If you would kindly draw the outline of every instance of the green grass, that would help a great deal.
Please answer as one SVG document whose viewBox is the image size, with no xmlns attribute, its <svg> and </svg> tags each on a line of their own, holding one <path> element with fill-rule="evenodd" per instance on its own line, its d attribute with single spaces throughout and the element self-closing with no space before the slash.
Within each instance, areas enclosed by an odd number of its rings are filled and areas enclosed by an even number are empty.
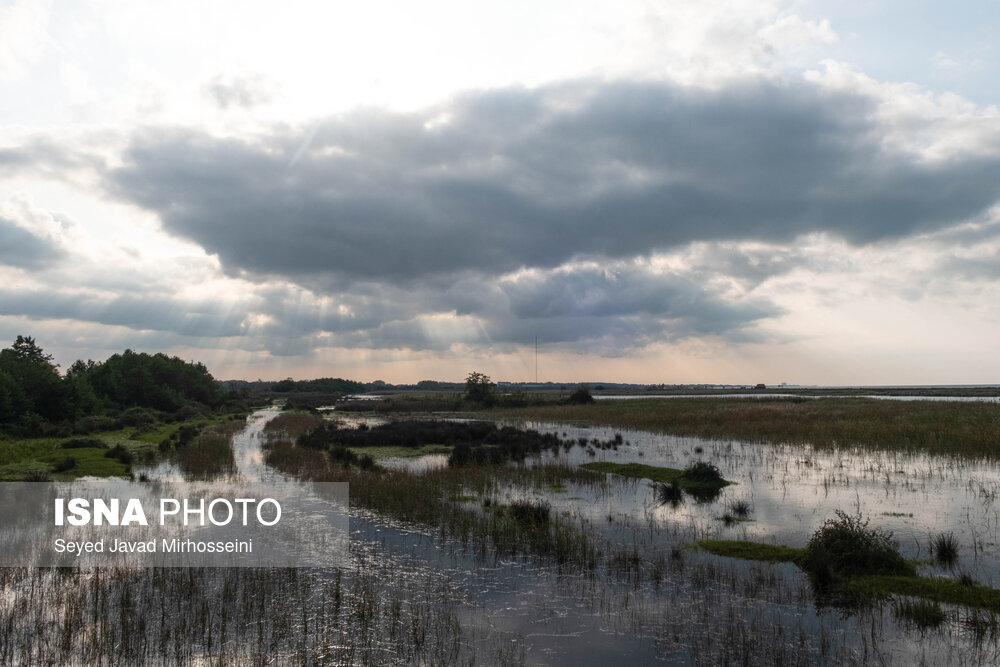
<svg viewBox="0 0 1000 667">
<path fill-rule="evenodd" d="M 617 474 L 622 476 L 649 480 L 667 484 L 675 484 L 686 490 L 715 489 L 721 488 L 734 483 L 726 480 L 712 481 L 691 480 L 685 474 L 685 470 L 635 463 L 593 462 L 580 465 L 585 469 L 600 472 Z"/>
<path fill-rule="evenodd" d="M 702 540 L 696 543 L 697 547 L 709 553 L 720 556 L 775 563 L 780 562 L 788 562 L 797 563 L 801 557 L 804 550 L 780 545 L 773 545 L 749 541 L 731 540 Z"/>
<path fill-rule="evenodd" d="M 942 603 L 960 605 L 1000 613 L 1000 590 L 988 587 L 976 582 L 964 584 L 958 580 L 915 576 L 910 576 L 882 576 L 860 577 L 850 581 L 850 586 L 862 592 L 870 592 L 904 595 Z"/>
<path fill-rule="evenodd" d="M 901 595 L 939 603 L 958 605 L 1000 613 L 1000 591 L 976 582 L 964 583 L 956 579 L 933 578 L 918 575 L 906 576 L 873 575 L 849 577 L 843 584 L 864 599 L 875 595 Z M 766 544 L 749 541 L 725 540 L 701 540 L 695 544 L 699 549 L 719 556 L 775 563 L 780 562 L 790 562 L 799 565 L 805 550 L 779 545 Z"/>
<path fill-rule="evenodd" d="M 819 448 L 848 447 L 1000 459 L 1000 407 L 992 403 L 924 401 L 897 401 L 859 398 L 787 399 L 741 398 L 675 398 L 640 400 L 607 400 L 588 405 L 541 406 L 497 411 L 507 417 L 554 422 L 574 422 L 713 439 L 732 439 L 750 442 L 806 444 Z"/>
<path fill-rule="evenodd" d="M 87 447 L 63 449 L 61 444 L 77 438 L 35 438 L 0 440 L 0 481 L 41 480 L 64 481 L 86 476 L 101 477 L 127 477 L 130 472 L 129 466 L 114 458 L 106 458 L 107 450 L 119 445 L 127 450 L 136 464 L 154 463 L 160 456 L 159 443 L 168 439 L 183 426 L 190 425 L 204 426 L 209 425 L 226 426 L 230 423 L 242 426 L 243 421 L 233 420 L 230 414 L 211 420 L 202 419 L 166 424 L 157 424 L 152 429 L 131 427 L 90 434 L 84 437 L 104 443 L 105 448 Z M 65 467 L 66 458 L 71 458 L 74 464 L 70 467 Z"/>
</svg>

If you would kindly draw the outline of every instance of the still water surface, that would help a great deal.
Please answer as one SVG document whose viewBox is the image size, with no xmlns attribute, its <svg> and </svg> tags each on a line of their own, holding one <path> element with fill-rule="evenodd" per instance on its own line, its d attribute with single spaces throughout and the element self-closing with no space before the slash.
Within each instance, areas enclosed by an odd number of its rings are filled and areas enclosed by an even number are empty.
<svg viewBox="0 0 1000 667">
<path fill-rule="evenodd" d="M 497 502 L 526 497 L 549 502 L 553 514 L 580 525 L 610 546 L 632 549 L 644 564 L 664 563 L 657 580 L 624 578 L 601 569 L 593 576 L 543 564 L 532 558 L 505 559 L 472 554 L 462 544 L 425 527 L 401 524 L 358 508 L 351 508 L 350 527 L 354 563 L 375 560 L 413 578 L 438 581 L 436 603 L 455 605 L 463 627 L 521 644 L 527 664 L 583 665 L 720 662 L 737 645 L 757 665 L 779 660 L 811 664 L 983 664 L 997 658 L 996 639 L 975 642 L 961 623 L 963 611 L 951 608 L 952 619 L 943 629 L 923 633 L 901 626 L 887 606 L 856 617 L 816 608 L 806 579 L 795 566 L 746 563 L 677 548 L 703 538 L 751 539 L 799 547 L 837 509 L 870 517 L 872 525 L 892 531 L 906 557 L 928 559 L 931 536 L 952 531 L 960 543 L 959 565 L 952 571 L 922 565 L 924 572 L 951 577 L 963 571 L 992 586 L 1000 586 L 1000 510 L 994 502 L 1000 489 L 1000 473 L 993 462 L 858 451 L 813 451 L 808 447 L 763 445 L 544 423 L 525 423 L 526 427 L 560 434 L 562 438 L 606 440 L 621 432 L 626 442 L 616 451 L 577 447 L 554 456 L 550 451 L 525 465 L 551 460 L 636 462 L 680 468 L 698 460 L 713 462 L 733 484 L 712 501 L 701 503 L 688 496 L 675 505 L 658 505 L 649 482 L 608 475 L 603 484 L 568 484 L 565 489 L 503 488 Z M 239 477 L 279 485 L 299 484 L 263 464 L 263 425 L 279 412 L 265 409 L 251 416 L 246 430 L 232 440 Z M 384 462 L 416 471 L 448 464 L 442 454 Z M 734 499 L 749 501 L 751 520 L 730 525 L 720 519 Z M 179 471 L 163 466 L 149 472 L 161 478 L 179 477 Z"/>
</svg>

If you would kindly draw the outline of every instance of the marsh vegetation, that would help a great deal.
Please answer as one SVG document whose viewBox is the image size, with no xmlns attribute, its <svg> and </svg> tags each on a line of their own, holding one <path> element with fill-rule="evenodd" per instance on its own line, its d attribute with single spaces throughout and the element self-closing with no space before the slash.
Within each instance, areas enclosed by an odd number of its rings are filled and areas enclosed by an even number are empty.
<svg viewBox="0 0 1000 667">
<path fill-rule="evenodd" d="M 269 661 L 362 664 L 514 664 L 533 661 L 605 665 L 609 660 L 709 664 L 901 664 L 930 663 L 979 664 L 999 658 L 995 581 L 1000 580 L 1000 515 L 993 503 L 1000 486 L 992 461 L 840 446 L 824 448 L 677 437 L 563 423 L 370 419 L 353 413 L 327 418 L 311 412 L 266 410 L 242 421 L 163 438 L 153 448 L 187 478 L 240 475 L 286 484 L 297 480 L 348 481 L 351 489 L 351 551 L 347 564 L 320 570 L 7 571 L 0 608 L 3 662 L 254 663 Z M 111 452 L 84 440 L 59 449 L 68 457 L 87 450 Z M 431 467 L 393 465 L 403 453 L 412 461 L 436 457 L 444 463 Z M 714 484 L 713 496 L 695 496 L 683 485 Z M 937 508 L 934 517 L 913 511 L 916 496 Z"/>
<path fill-rule="evenodd" d="M 578 423 L 709 439 L 772 444 L 797 444 L 827 450 L 856 448 L 952 456 L 998 458 L 1000 453 L 1000 408 L 993 402 L 893 401 L 868 398 L 792 398 L 689 398 L 600 401 L 592 405 L 550 405 L 503 410 L 508 418 L 557 423 Z"/>
</svg>

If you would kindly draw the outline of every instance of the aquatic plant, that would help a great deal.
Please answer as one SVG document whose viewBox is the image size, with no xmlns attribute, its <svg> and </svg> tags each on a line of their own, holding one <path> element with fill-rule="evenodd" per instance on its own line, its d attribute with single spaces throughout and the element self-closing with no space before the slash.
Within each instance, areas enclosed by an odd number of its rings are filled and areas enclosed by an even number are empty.
<svg viewBox="0 0 1000 667">
<path fill-rule="evenodd" d="M 914 600 L 908 599 L 896 600 L 893 606 L 893 612 L 896 617 L 922 630 L 933 629 L 940 627 L 947 620 L 947 616 L 939 603 L 921 599 Z"/>
<path fill-rule="evenodd" d="M 669 504 L 675 507 L 683 501 L 682 492 L 681 488 L 678 484 L 658 482 L 654 484 L 654 492 L 657 502 L 661 505 Z"/>
<path fill-rule="evenodd" d="M 735 499 L 729 502 L 728 507 L 730 513 L 737 518 L 744 519 L 748 517 L 752 510 L 750 502 L 744 499 Z"/>
<path fill-rule="evenodd" d="M 931 549 L 936 561 L 942 565 L 951 566 L 957 561 L 958 551 L 958 543 L 953 532 L 937 534 L 931 539 Z"/>
<path fill-rule="evenodd" d="M 684 468 L 683 476 L 687 481 L 703 484 L 716 484 L 725 483 L 720 471 L 714 464 L 702 461 L 698 461 Z"/>
</svg>

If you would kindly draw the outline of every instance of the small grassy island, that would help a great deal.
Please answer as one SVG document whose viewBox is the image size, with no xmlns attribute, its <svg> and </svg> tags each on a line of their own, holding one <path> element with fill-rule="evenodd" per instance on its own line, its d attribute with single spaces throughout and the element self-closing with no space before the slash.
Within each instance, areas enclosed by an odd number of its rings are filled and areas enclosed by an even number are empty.
<svg viewBox="0 0 1000 667">
<path fill-rule="evenodd" d="M 815 533 L 804 548 L 799 548 L 736 540 L 702 540 L 696 543 L 701 550 L 721 556 L 766 562 L 792 562 L 805 571 L 816 590 L 818 599 L 839 607 L 856 607 L 874 599 L 891 595 L 907 596 L 934 603 L 954 604 L 996 613 L 1000 612 L 1000 591 L 977 582 L 966 574 L 953 579 L 918 575 L 914 562 L 904 560 L 891 540 L 891 534 L 868 526 L 869 521 L 837 511 L 837 518 L 827 520 Z M 943 622 L 945 616 L 941 613 L 934 616 Z"/>
<path fill-rule="evenodd" d="M 734 483 L 723 478 L 717 467 L 712 464 L 699 461 L 682 470 L 673 468 L 636 463 L 595 462 L 581 464 L 583 468 L 598 472 L 611 473 L 627 477 L 650 480 L 659 483 L 675 485 L 685 490 L 695 492 L 721 489 Z"/>
</svg>

